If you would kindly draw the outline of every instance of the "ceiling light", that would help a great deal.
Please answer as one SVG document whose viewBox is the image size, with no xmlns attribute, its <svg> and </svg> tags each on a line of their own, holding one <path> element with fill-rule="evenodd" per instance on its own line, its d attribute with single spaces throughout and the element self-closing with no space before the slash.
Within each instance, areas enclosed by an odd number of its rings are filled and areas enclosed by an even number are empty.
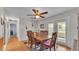
<svg viewBox="0 0 79 59">
<path fill-rule="evenodd" d="M 36 18 L 41 18 L 38 16 L 36 16 Z"/>
</svg>

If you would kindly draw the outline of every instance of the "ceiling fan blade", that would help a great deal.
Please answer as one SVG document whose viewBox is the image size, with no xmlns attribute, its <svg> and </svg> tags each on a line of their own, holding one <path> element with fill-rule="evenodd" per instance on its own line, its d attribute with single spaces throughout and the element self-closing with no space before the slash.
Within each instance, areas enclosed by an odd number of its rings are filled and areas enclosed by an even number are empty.
<svg viewBox="0 0 79 59">
<path fill-rule="evenodd" d="M 40 13 L 40 15 L 47 14 L 49 13 L 47 12 L 42 12 L 44 13 Z"/>
<path fill-rule="evenodd" d="M 46 18 L 44 16 L 40 16 L 42 18 Z"/>
<path fill-rule="evenodd" d="M 37 11 L 38 10 L 32 9 L 32 10 L 35 14 Z"/>
<path fill-rule="evenodd" d="M 36 16 L 33 14 L 29 14 L 26 16 Z"/>
<path fill-rule="evenodd" d="M 29 17 L 32 19 L 36 19 L 36 17 Z"/>
</svg>

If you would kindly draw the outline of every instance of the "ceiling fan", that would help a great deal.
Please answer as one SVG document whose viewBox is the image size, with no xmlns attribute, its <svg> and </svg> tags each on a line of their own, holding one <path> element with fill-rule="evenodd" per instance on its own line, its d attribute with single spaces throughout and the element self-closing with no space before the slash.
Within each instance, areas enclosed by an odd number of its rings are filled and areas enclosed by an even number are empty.
<svg viewBox="0 0 79 59">
<path fill-rule="evenodd" d="M 35 16 L 34 19 L 42 18 L 46 18 L 42 15 L 47 14 L 49 13 L 47 12 L 40 12 L 39 10 L 33 9 L 31 10 L 35 13 L 31 15 L 26 15 L 29 16 Z"/>
</svg>

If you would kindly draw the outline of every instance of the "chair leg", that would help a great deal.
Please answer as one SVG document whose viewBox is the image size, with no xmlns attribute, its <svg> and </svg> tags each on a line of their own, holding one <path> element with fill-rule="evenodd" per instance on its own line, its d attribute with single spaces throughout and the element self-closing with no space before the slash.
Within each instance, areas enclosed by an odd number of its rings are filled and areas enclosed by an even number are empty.
<svg viewBox="0 0 79 59">
<path fill-rule="evenodd" d="M 27 43 L 28 45 L 29 47 L 29 42 Z"/>
<path fill-rule="evenodd" d="M 51 47 L 50 50 L 51 52 Z"/>
<path fill-rule="evenodd" d="M 36 49 L 36 43 L 35 45 L 35 51 Z"/>
<path fill-rule="evenodd" d="M 32 49 L 32 40 L 31 42 L 31 46 L 30 46 Z"/>
<path fill-rule="evenodd" d="M 54 46 L 54 52 L 55 50 L 55 44 Z"/>
</svg>

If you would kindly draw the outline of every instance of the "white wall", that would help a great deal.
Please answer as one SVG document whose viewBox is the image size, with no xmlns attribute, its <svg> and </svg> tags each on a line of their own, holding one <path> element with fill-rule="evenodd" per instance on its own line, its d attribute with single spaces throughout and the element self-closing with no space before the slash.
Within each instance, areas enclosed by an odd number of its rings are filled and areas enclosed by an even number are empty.
<svg viewBox="0 0 79 59">
<path fill-rule="evenodd" d="M 79 50 L 79 7 L 78 10 L 78 43 L 77 41 L 78 45 L 77 43 L 78 47 L 78 52 Z"/>
<path fill-rule="evenodd" d="M 3 25 L 1 25 L 1 23 L 0 23 L 0 36 L 2 36 L 3 38 L 4 32 L 3 32 L 4 30 L 3 30 Z M 1 22 L 1 21 L 0 21 Z"/>
<path fill-rule="evenodd" d="M 35 23 L 30 19 L 20 18 L 20 36 L 21 40 L 27 40 L 28 39 L 27 35 L 27 31 L 30 30 L 32 30 L 33 32 L 34 29 L 32 25 L 32 23 Z M 27 29 L 26 31 L 26 27 L 27 25 Z"/>
<path fill-rule="evenodd" d="M 39 25 L 42 23 L 45 24 L 45 30 L 48 30 L 47 26 L 48 28 L 47 24 L 50 23 L 60 20 L 62 20 L 66 21 L 67 25 L 67 40 L 66 45 L 70 47 L 74 46 L 73 45 L 73 40 L 76 39 L 77 39 L 78 35 L 77 24 L 78 26 L 77 19 L 77 9 L 75 10 L 76 9 L 73 10 L 59 14 L 52 17 L 48 18 L 43 21 L 40 22 Z"/>
<path fill-rule="evenodd" d="M 1 23 L 0 23 L 0 36 L 3 36 L 5 34 L 3 33 L 3 25 L 1 25 Z M 4 11 L 2 7 L 0 7 L 0 17 L 2 17 L 4 12 Z M 1 21 L 0 22 L 1 22 Z"/>
</svg>

